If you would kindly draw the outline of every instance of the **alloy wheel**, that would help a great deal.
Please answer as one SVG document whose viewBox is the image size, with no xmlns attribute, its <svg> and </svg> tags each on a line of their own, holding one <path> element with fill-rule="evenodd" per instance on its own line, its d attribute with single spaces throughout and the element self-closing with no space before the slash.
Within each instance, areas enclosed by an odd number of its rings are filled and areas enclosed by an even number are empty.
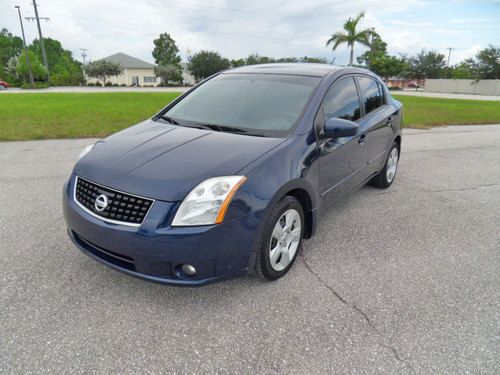
<svg viewBox="0 0 500 375">
<path fill-rule="evenodd" d="M 301 228 L 302 224 L 300 214 L 294 209 L 289 209 L 282 214 L 282 215 L 275 225 L 271 237 L 269 248 L 269 255 L 271 267 L 277 272 L 284 270 L 291 262 L 293 260 L 299 246 L 301 237 Z"/>
<path fill-rule="evenodd" d="M 393 148 L 390 153 L 388 159 L 387 163 L 386 176 L 388 182 L 391 183 L 393 180 L 395 176 L 397 168 L 399 156 L 399 153 L 397 148 Z"/>
</svg>

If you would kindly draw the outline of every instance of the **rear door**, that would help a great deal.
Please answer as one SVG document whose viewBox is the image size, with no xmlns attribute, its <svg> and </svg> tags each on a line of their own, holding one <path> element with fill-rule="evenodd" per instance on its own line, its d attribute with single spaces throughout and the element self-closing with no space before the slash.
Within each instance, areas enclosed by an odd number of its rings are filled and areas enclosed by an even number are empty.
<svg viewBox="0 0 500 375">
<path fill-rule="evenodd" d="M 365 148 L 363 144 L 364 136 L 361 132 L 354 136 L 350 137 L 319 139 L 318 143 L 320 174 L 320 189 L 322 201 L 322 207 L 326 208 L 363 182 L 367 164 Z M 354 76 L 350 75 L 339 78 L 334 82 L 326 94 L 315 120 L 316 130 L 320 132 L 328 118 L 336 117 L 357 122 L 361 115 L 361 104 Z"/>
<path fill-rule="evenodd" d="M 393 139 L 394 135 L 393 131 L 391 127 L 393 116 L 391 108 L 387 103 L 385 92 L 380 82 L 374 78 L 362 75 L 357 75 L 358 85 L 362 100 L 363 116 L 359 123 L 361 130 L 366 136 L 365 143 L 367 155 L 368 169 L 371 173 L 376 173 L 382 168 L 385 161 L 386 153 Z"/>
</svg>

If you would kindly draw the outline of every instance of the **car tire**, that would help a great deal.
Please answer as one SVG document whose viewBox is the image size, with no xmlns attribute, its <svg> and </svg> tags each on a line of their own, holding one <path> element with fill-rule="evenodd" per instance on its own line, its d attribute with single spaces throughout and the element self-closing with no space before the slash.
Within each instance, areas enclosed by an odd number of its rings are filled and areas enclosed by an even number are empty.
<svg viewBox="0 0 500 375">
<path fill-rule="evenodd" d="M 370 184 L 376 187 L 381 188 L 388 188 L 393 182 L 395 178 L 397 170 L 399 159 L 400 152 L 398 144 L 394 141 L 388 153 L 383 169 L 370 181 Z"/>
<path fill-rule="evenodd" d="M 291 196 L 284 196 L 269 212 L 265 220 L 258 245 L 255 263 L 255 271 L 259 278 L 265 281 L 273 281 L 285 275 L 289 270 L 293 264 L 300 250 L 305 226 L 304 212 L 302 206 L 297 199 Z"/>
</svg>

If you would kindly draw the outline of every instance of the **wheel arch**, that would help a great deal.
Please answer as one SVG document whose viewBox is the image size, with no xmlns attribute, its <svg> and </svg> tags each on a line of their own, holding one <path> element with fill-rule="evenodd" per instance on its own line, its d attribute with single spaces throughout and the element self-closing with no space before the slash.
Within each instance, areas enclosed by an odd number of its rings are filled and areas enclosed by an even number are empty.
<svg viewBox="0 0 500 375">
<path fill-rule="evenodd" d="M 394 142 L 396 142 L 398 146 L 398 151 L 401 152 L 401 135 L 400 136 L 399 134 L 395 137 Z"/>
<path fill-rule="evenodd" d="M 279 189 L 272 198 L 268 206 L 269 209 L 286 196 L 291 196 L 297 199 L 303 208 L 305 220 L 304 238 L 311 238 L 315 232 L 318 218 L 317 217 L 318 205 L 319 197 L 315 194 L 314 189 L 308 181 L 304 179 L 296 179 L 290 181 Z"/>
</svg>

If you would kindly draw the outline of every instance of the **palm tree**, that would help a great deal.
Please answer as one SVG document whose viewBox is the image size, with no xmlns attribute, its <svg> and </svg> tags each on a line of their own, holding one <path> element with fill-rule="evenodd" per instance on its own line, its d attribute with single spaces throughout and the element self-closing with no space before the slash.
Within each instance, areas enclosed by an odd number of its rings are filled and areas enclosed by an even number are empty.
<svg viewBox="0 0 500 375">
<path fill-rule="evenodd" d="M 356 28 L 359 22 L 364 16 L 366 12 L 362 11 L 354 18 L 350 18 L 344 23 L 343 28 L 344 30 L 332 34 L 331 38 L 327 41 L 326 46 L 332 45 L 332 51 L 336 50 L 339 45 L 346 43 L 350 49 L 350 56 L 349 65 L 352 67 L 354 55 L 354 44 L 359 43 L 370 48 L 372 39 L 378 36 L 373 28 L 370 28 L 359 31 Z"/>
</svg>

